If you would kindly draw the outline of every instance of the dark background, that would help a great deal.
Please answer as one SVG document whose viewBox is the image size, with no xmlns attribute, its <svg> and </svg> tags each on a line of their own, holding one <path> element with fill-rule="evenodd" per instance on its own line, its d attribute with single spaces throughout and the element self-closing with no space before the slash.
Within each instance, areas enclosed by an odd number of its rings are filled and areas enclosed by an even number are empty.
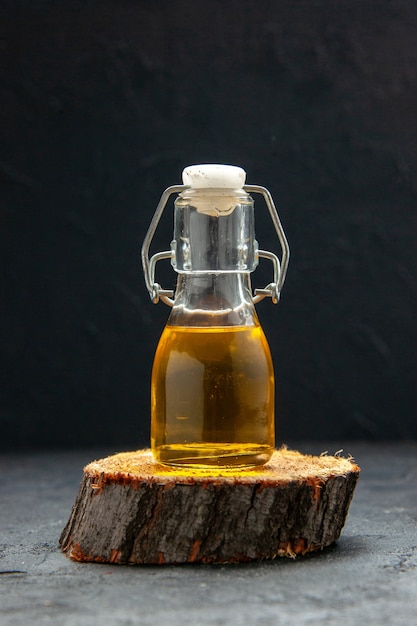
<svg viewBox="0 0 417 626">
<path fill-rule="evenodd" d="M 417 438 L 417 256 L 416 252 L 417 146 L 417 7 L 415 1 L 369 2 L 207 0 L 64 2 L 1 2 L 1 244 L 3 288 L 1 322 L 4 375 L 1 387 L 0 446 L 4 448 L 103 444 L 132 449 L 149 443 L 149 380 L 154 351 L 170 309 L 150 304 L 138 259 L 141 243 L 162 190 L 179 182 L 184 165 L 213 161 L 241 165 L 248 173 L 248 183 L 267 186 L 275 198 L 293 252 L 281 303 L 276 308 L 266 299 L 257 308 L 272 349 L 277 377 L 277 443 L 294 439 L 374 440 Z M 278 245 L 262 202 L 257 200 L 257 235 L 263 249 L 277 250 Z M 155 249 L 168 249 L 172 229 L 168 209 Z M 262 287 L 265 279 L 255 274 L 253 284 Z"/>
</svg>

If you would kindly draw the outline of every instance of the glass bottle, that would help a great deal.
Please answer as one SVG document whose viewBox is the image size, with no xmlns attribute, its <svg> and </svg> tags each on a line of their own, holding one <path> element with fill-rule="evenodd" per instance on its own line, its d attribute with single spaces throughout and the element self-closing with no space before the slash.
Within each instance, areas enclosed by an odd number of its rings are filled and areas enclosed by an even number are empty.
<svg viewBox="0 0 417 626">
<path fill-rule="evenodd" d="M 187 167 L 183 173 L 184 185 L 170 188 L 164 193 L 148 232 L 142 252 L 146 282 L 154 303 L 160 298 L 173 307 L 156 351 L 152 372 L 151 395 L 151 447 L 156 460 L 169 465 L 203 467 L 249 467 L 267 463 L 274 449 L 274 374 L 270 350 L 253 304 L 268 295 L 277 303 L 288 263 L 288 245 L 270 196 L 263 188 L 245 186 L 245 171 L 238 167 L 212 164 Z M 267 202 L 283 248 L 282 267 L 274 254 L 259 250 L 255 237 L 253 200 L 248 191 L 262 192 Z M 149 245 L 167 199 L 173 192 L 179 192 L 174 208 L 174 235 L 170 251 L 156 254 L 148 261 Z M 274 265 L 274 282 L 252 295 L 250 275 L 256 267 L 260 256 L 270 259 Z M 154 281 L 156 261 L 169 257 L 178 277 L 175 295 L 163 289 Z"/>
</svg>

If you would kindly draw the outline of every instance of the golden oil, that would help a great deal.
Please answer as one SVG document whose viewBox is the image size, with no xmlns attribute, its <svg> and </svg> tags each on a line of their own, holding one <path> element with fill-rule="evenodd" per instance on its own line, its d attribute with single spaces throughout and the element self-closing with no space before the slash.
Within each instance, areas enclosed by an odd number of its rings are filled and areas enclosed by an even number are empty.
<svg viewBox="0 0 417 626">
<path fill-rule="evenodd" d="M 154 457 L 160 462 L 172 465 L 202 467 L 249 467 L 263 464 L 269 460 L 274 449 L 274 375 L 270 350 L 261 326 L 257 323 L 252 326 L 199 327 L 166 325 L 156 352 L 152 374 L 152 408 L 151 441 Z"/>
</svg>

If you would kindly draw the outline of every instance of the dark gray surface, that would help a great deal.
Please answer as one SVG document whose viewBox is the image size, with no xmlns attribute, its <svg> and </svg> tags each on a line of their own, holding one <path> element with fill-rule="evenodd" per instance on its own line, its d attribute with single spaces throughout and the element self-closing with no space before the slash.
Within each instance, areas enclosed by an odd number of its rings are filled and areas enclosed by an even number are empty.
<svg viewBox="0 0 417 626">
<path fill-rule="evenodd" d="M 73 563 L 57 549 L 58 537 L 69 515 L 78 487 L 83 465 L 111 451 L 78 452 L 10 455 L 1 457 L 0 516 L 1 531 L 0 560 L 0 623 L 5 626 L 35 624 L 83 625 L 176 624 L 272 625 L 281 624 L 296 626 L 322 624 L 410 626 L 417 623 L 417 444 L 369 445 L 353 443 L 344 450 L 354 455 L 362 470 L 346 526 L 338 543 L 326 551 L 304 558 L 228 566 L 192 566 L 130 567 Z M 335 453 L 337 445 L 297 445 L 300 451 L 317 454 L 325 450 Z"/>
</svg>

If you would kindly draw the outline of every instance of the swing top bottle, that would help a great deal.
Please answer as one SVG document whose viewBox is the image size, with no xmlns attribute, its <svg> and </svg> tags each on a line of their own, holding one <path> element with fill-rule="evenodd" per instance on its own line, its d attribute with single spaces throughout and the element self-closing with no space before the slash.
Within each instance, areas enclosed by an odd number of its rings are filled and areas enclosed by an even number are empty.
<svg viewBox="0 0 417 626">
<path fill-rule="evenodd" d="M 277 302 L 288 262 L 288 246 L 271 199 L 263 188 L 244 187 L 245 173 L 241 168 L 219 165 L 203 165 L 186 168 L 183 173 L 184 186 L 168 189 L 162 197 L 144 243 L 142 254 L 146 282 L 154 302 L 161 298 L 173 308 L 156 350 L 152 373 L 151 394 L 151 447 L 156 460 L 169 465 L 228 468 L 257 466 L 267 462 L 274 449 L 274 374 L 270 350 L 253 303 L 269 295 Z M 254 204 L 248 190 L 263 193 L 283 247 L 282 265 L 273 254 L 258 249 L 254 225 Z M 149 246 L 168 195 L 178 191 L 174 212 L 174 235 L 170 251 L 156 254 L 148 261 Z M 156 262 L 169 256 L 178 276 L 175 295 L 163 289 L 154 280 Z M 272 260 L 274 267 L 274 281 L 252 294 L 250 275 L 257 265 L 260 255 Z"/>
</svg>

